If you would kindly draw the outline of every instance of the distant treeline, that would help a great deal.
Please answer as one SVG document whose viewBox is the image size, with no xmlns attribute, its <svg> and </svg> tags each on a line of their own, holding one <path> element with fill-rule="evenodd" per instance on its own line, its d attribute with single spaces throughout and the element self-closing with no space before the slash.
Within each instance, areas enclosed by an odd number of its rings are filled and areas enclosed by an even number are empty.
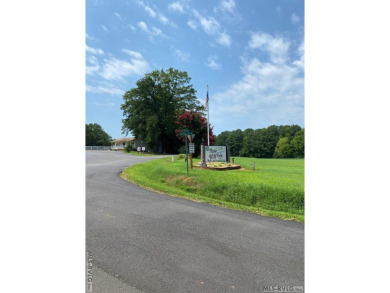
<svg viewBox="0 0 390 293">
<path fill-rule="evenodd" d="M 232 131 L 222 131 L 216 138 L 215 145 L 224 145 L 228 142 L 231 156 L 251 157 L 260 158 L 304 158 L 304 129 L 297 125 L 285 126 L 277 126 L 273 125 L 266 128 L 258 129 L 254 130 L 250 128 L 243 131 L 239 129 Z"/>
</svg>

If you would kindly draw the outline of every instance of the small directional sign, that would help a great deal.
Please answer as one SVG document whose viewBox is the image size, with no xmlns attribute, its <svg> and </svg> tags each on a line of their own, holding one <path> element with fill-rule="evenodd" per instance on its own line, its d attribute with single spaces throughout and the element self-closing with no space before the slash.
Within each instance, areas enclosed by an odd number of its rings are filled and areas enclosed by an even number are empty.
<svg viewBox="0 0 390 293">
<path fill-rule="evenodd" d="M 187 129 L 183 129 L 183 130 L 179 135 L 185 136 L 188 135 L 192 135 L 193 133 L 189 130 Z"/>
<path fill-rule="evenodd" d="M 189 152 L 191 153 L 195 153 L 195 148 L 194 143 L 189 143 Z"/>
</svg>

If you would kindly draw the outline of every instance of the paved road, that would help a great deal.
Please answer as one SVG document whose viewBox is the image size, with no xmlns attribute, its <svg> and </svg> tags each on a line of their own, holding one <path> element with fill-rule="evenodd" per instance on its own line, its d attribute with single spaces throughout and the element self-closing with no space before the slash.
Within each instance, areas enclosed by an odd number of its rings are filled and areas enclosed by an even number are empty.
<svg viewBox="0 0 390 293">
<path fill-rule="evenodd" d="M 148 191 L 121 179 L 118 175 L 127 166 L 153 159 L 152 157 L 136 157 L 119 152 L 105 151 L 86 151 L 86 250 L 92 254 L 93 271 L 92 292 L 198 292 L 262 292 L 264 286 L 304 286 L 304 224 L 282 220 L 211 206 Z"/>
</svg>

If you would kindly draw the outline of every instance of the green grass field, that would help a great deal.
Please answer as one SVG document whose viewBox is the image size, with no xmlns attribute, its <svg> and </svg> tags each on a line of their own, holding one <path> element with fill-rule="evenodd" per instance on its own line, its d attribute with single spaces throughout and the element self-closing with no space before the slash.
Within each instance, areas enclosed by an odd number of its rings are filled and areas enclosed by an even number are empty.
<svg viewBox="0 0 390 293">
<path fill-rule="evenodd" d="M 215 171 L 199 169 L 190 169 L 190 176 L 187 176 L 186 164 L 184 159 L 176 155 L 174 163 L 170 158 L 163 158 L 129 167 L 122 172 L 122 177 L 144 187 L 171 195 L 177 196 L 221 206 L 280 218 L 304 221 L 304 159 L 260 159 L 235 157 L 235 163 L 239 164 L 246 170 Z M 251 166 L 251 162 L 255 162 L 255 172 Z M 194 160 L 194 165 L 198 164 L 200 160 Z"/>
</svg>

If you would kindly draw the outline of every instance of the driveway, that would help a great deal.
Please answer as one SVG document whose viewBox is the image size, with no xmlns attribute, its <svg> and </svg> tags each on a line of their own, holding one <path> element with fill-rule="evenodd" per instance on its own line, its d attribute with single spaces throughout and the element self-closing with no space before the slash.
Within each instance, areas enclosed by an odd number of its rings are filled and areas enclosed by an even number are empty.
<svg viewBox="0 0 390 293">
<path fill-rule="evenodd" d="M 112 151 L 86 151 L 86 249 L 92 260 L 92 292 L 221 292 L 262 292 L 265 286 L 304 286 L 304 224 L 290 221 L 286 221 L 212 206 L 145 190 L 120 178 L 119 174 L 127 166 L 155 159 L 154 157 L 140 157 Z"/>
</svg>

